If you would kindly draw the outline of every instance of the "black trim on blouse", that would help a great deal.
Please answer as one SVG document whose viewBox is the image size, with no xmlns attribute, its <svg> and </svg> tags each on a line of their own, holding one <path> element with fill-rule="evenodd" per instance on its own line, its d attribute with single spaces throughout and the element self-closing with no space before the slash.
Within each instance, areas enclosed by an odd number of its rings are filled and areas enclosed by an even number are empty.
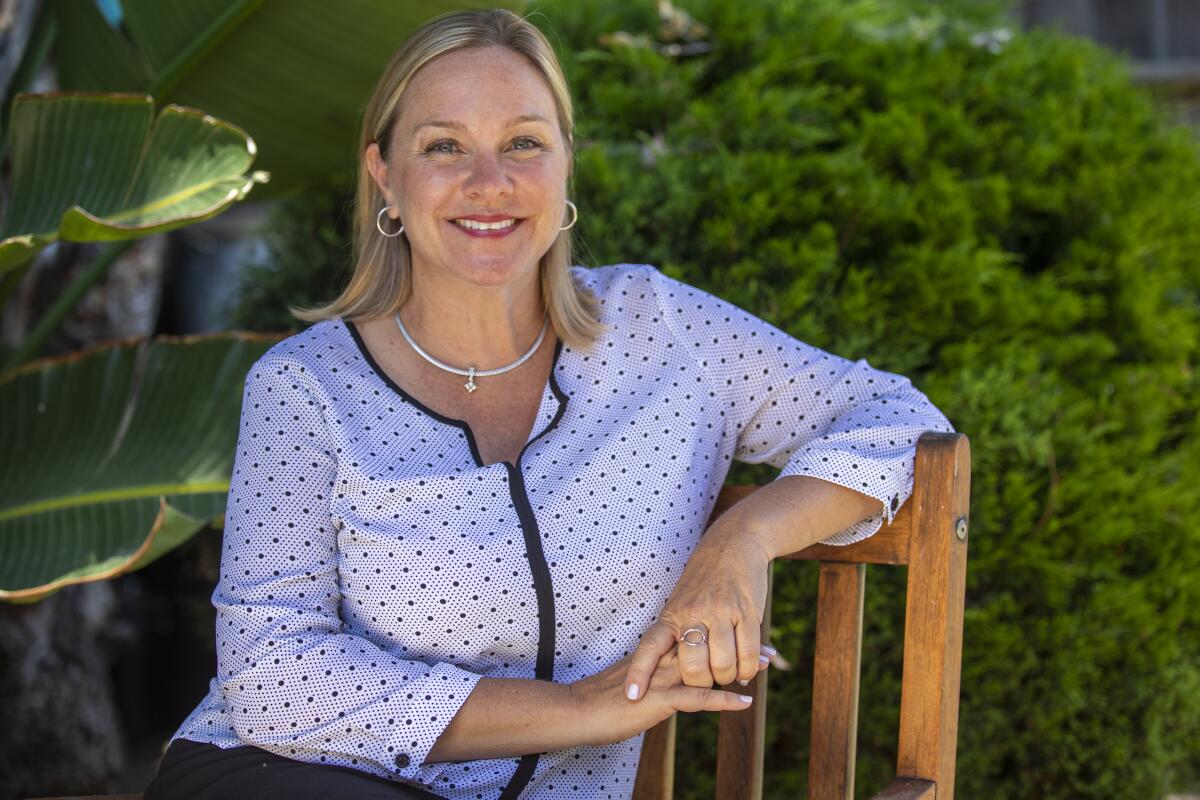
<svg viewBox="0 0 1200 800">
<path fill-rule="evenodd" d="M 484 464 L 471 427 L 466 421 L 444 415 L 429 408 L 394 382 L 380 366 L 367 347 L 355 322 L 339 319 L 351 335 L 359 351 L 373 372 L 403 400 L 434 419 L 462 430 L 467 440 L 473 459 L 478 467 L 491 466 Z M 530 438 L 521 453 L 534 441 L 553 428 L 562 414 L 567 398 L 558 385 L 555 377 L 563 345 L 562 339 L 557 339 L 549 378 L 549 382 L 553 395 L 559 400 L 559 410 L 554 420 L 543 430 Z M 496 462 L 512 468 L 511 461 Z"/>
<path fill-rule="evenodd" d="M 558 403 L 557 412 L 549 424 L 529 439 L 518 455 L 515 465 L 507 461 L 501 461 L 508 473 L 510 493 L 520 522 L 538 603 L 539 637 L 534 679 L 553 681 L 556 634 L 554 594 L 550 572 L 546 561 L 536 517 L 529 501 L 520 464 L 528 447 L 555 428 L 564 415 L 568 399 L 555 378 L 564 342 L 558 338 L 548 380 L 549 386 Z M 490 465 L 484 465 L 471 427 L 466 421 L 446 416 L 429 408 L 396 384 L 380 367 L 365 344 L 355 323 L 341 320 L 370 368 L 402 399 L 436 420 L 459 428 L 464 432 L 476 465 L 482 468 Z M 499 800 L 516 800 L 533 777 L 540 754 L 527 754 L 521 756 L 513 776 L 499 796 Z"/>
</svg>

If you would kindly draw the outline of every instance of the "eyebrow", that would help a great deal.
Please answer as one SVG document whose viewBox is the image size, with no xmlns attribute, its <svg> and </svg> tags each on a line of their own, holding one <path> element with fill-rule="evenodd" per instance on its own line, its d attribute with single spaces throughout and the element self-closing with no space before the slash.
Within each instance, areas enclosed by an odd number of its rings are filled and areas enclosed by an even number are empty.
<svg viewBox="0 0 1200 800">
<path fill-rule="evenodd" d="M 461 131 L 465 131 L 465 126 L 456 121 L 448 120 L 431 120 L 419 124 L 412 129 L 412 133 L 415 133 L 424 127 L 438 127 Z M 525 122 L 541 122 L 549 124 L 550 121 L 538 114 L 528 113 L 512 118 L 508 124 L 508 128 Z"/>
</svg>

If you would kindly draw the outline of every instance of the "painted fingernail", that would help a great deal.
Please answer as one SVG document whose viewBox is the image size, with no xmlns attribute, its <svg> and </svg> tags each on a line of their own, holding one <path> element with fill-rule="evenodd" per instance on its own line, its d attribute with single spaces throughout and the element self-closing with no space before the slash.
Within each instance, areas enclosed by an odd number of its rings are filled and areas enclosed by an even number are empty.
<svg viewBox="0 0 1200 800">
<path fill-rule="evenodd" d="M 778 651 L 773 646 L 767 645 L 762 645 L 762 649 L 768 652 L 772 656 L 776 655 Z"/>
<path fill-rule="evenodd" d="M 742 679 L 738 680 L 739 685 L 745 686 L 748 684 L 749 680 L 747 679 Z"/>
<path fill-rule="evenodd" d="M 752 697 L 748 695 L 739 695 L 740 700 L 743 702 L 748 703 L 752 702 Z"/>
<path fill-rule="evenodd" d="M 760 664 L 770 664 L 770 658 L 765 655 L 760 655 L 759 660 Z"/>
<path fill-rule="evenodd" d="M 636 683 L 629 685 L 627 692 L 627 698 L 631 700 L 635 700 L 638 698 L 639 688 Z"/>
</svg>

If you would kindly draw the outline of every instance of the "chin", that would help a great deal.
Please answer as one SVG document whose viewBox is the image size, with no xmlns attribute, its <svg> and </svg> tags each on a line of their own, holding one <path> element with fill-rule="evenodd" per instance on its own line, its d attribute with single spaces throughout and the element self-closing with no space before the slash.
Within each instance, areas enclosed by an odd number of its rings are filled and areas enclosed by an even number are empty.
<svg viewBox="0 0 1200 800">
<path fill-rule="evenodd" d="M 460 266 L 455 269 L 456 273 L 466 280 L 482 285 L 501 285 L 521 276 L 530 270 L 526 260 L 517 258 L 465 258 L 457 262 Z M 537 259 L 533 259 L 532 272 L 537 273 Z"/>
</svg>

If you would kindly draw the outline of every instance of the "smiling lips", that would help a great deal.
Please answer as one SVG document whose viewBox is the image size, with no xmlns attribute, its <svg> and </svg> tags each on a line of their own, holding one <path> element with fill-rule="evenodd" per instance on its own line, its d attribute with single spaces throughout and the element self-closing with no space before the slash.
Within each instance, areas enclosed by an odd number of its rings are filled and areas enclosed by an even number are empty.
<svg viewBox="0 0 1200 800">
<path fill-rule="evenodd" d="M 454 225 L 468 235 L 494 238 L 506 236 L 514 230 L 524 220 L 511 217 L 474 215 L 470 217 L 457 218 L 451 221 Z"/>
</svg>

